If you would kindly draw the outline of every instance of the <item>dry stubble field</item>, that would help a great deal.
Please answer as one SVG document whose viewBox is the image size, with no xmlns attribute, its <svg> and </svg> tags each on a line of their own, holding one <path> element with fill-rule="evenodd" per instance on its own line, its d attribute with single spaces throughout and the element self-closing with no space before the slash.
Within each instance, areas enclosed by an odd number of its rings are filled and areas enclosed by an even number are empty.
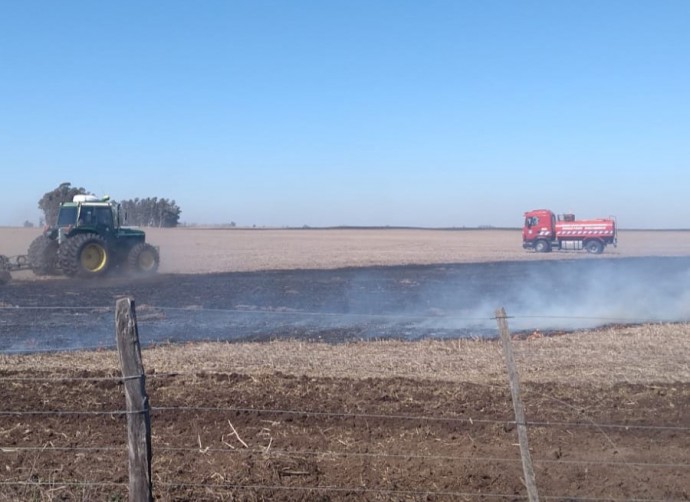
<svg viewBox="0 0 690 502">
<path fill-rule="evenodd" d="M 365 342 L 336 345 L 287 341 L 253 344 L 208 343 L 145 349 L 143 357 L 153 407 L 153 485 L 157 500 L 522 500 L 526 496 L 501 349 L 497 342 L 476 340 L 416 341 Z M 514 342 L 525 402 L 539 495 L 564 500 L 689 500 L 690 478 L 688 426 L 690 422 L 690 328 L 685 324 L 614 326 L 553 337 L 536 336 Z M 0 481 L 0 500 L 120 500 L 126 498 L 126 463 L 124 417 L 107 412 L 124 406 L 115 353 L 99 352 L 1 356 L 2 409 L 21 413 L 0 415 L 0 440 L 4 465 Z M 547 259 L 601 259 L 583 254 L 536 255 L 522 251 L 518 231 L 151 229 L 149 241 L 161 247 L 163 273 L 201 273 L 271 269 L 359 267 L 377 265 Z M 605 251 L 611 257 L 690 255 L 690 232 L 621 232 L 619 248 Z M 23 253 L 37 230 L 1 229 L 2 254 Z M 90 410 L 104 414 L 51 414 L 58 410 Z M 31 279 L 29 274 L 16 274 L 19 281 Z"/>
<path fill-rule="evenodd" d="M 203 273 L 282 269 L 294 269 L 356 267 L 416 264 L 425 264 L 558 259 L 592 259 L 585 253 L 552 253 L 543 256 L 522 250 L 520 230 L 433 230 L 411 229 L 226 229 L 190 228 L 166 229 L 148 228 L 147 240 L 161 249 L 161 273 Z M 608 257 L 666 256 L 690 256 L 690 231 L 620 231 L 619 246 L 607 248 L 603 256 Z M 25 254 L 31 241 L 41 232 L 36 229 L 12 228 L 0 228 L 0 254 L 9 255 Z M 31 273 L 15 274 L 20 279 L 32 279 Z"/>
</svg>

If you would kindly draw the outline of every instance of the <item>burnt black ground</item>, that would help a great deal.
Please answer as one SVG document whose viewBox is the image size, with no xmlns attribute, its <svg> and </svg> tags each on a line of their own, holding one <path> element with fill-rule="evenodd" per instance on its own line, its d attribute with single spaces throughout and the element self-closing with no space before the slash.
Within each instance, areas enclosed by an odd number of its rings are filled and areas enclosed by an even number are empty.
<svg viewBox="0 0 690 502">
<path fill-rule="evenodd" d="M 13 352 L 109 347 L 113 346 L 113 315 L 116 299 L 130 295 L 135 301 L 143 344 L 197 340 L 264 340 L 282 337 L 318 339 L 336 342 L 357 339 L 397 337 L 407 339 L 430 337 L 495 337 L 494 309 L 502 306 L 513 318 L 510 322 L 512 329 L 570 329 L 622 322 L 636 323 L 648 320 L 683 321 L 690 315 L 690 257 L 662 257 L 615 259 L 589 256 L 585 259 L 311 270 L 271 271 L 198 275 L 168 274 L 145 278 L 114 276 L 88 281 L 61 278 L 33 281 L 15 281 L 0 287 L 0 351 Z"/>
</svg>

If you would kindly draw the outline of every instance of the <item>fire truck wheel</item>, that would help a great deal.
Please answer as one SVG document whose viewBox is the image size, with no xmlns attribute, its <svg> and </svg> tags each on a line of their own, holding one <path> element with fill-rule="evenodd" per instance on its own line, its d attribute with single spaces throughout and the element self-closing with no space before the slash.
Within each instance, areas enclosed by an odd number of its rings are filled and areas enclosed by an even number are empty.
<svg viewBox="0 0 690 502">
<path fill-rule="evenodd" d="M 550 251 L 551 249 L 550 244 L 545 240 L 537 240 L 534 248 L 536 252 L 545 253 Z"/>
<path fill-rule="evenodd" d="M 601 254 L 603 251 L 604 247 L 603 245 L 600 241 L 596 240 L 590 240 L 585 243 L 585 248 L 588 253 L 595 254 Z"/>
</svg>

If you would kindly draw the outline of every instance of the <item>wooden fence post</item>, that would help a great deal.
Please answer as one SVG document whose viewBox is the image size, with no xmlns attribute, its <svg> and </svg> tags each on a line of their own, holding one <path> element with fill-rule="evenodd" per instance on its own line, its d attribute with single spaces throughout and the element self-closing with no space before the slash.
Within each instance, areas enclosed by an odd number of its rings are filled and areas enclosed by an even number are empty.
<svg viewBox="0 0 690 502">
<path fill-rule="evenodd" d="M 130 298 L 123 298 L 116 301 L 116 338 L 126 397 L 128 443 L 129 485 L 129 502 L 152 502 L 151 461 L 152 457 L 149 401 L 145 389 L 145 376 L 141 356 L 134 300 Z"/>
<path fill-rule="evenodd" d="M 523 405 L 521 398 L 518 374 L 516 368 L 513 355 L 512 345 L 504 308 L 500 308 L 495 311 L 495 317 L 497 321 L 506 362 L 515 416 L 516 424 L 526 486 L 530 502 L 538 502 L 539 499 L 534 471 L 529 450 L 526 424 Z"/>
</svg>

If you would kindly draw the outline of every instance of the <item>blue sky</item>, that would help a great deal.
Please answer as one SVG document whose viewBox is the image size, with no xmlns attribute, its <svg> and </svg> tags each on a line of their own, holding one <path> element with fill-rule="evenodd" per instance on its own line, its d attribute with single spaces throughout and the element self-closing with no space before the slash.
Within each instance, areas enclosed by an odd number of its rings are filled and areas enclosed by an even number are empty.
<svg viewBox="0 0 690 502">
<path fill-rule="evenodd" d="M 268 226 L 401 225 L 432 227 L 493 225 L 520 226 L 524 210 L 543 207 L 584 217 L 616 215 L 622 228 L 690 228 L 690 1 L 583 0 L 535 1 L 385 0 L 250 0 L 118 2 L 0 0 L 0 161 L 3 191 L 0 225 L 20 225 L 24 220 L 38 221 L 37 200 L 64 181 L 118 199 L 154 196 L 174 199 L 182 209 L 182 222 Z"/>
</svg>

